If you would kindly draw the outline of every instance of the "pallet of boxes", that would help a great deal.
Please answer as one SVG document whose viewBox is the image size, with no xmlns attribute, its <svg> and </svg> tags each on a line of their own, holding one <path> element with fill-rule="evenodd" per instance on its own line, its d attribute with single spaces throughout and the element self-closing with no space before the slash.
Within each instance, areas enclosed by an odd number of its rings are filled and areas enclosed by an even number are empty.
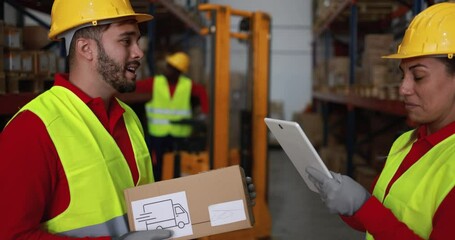
<svg viewBox="0 0 455 240">
<path fill-rule="evenodd" d="M 65 71 L 65 59 L 51 50 L 43 50 L 50 43 L 47 37 L 47 30 L 40 26 L 29 26 L 19 27 L 7 25 L 2 25 L 3 41 L 2 57 L 5 80 L 3 88 L 3 93 L 9 93 L 13 94 L 22 93 L 39 93 L 47 89 L 51 82 L 55 73 Z"/>
<path fill-rule="evenodd" d="M 398 95 L 399 79 L 393 78 L 391 73 L 393 69 L 390 64 L 390 61 L 381 57 L 385 55 L 391 54 L 394 49 L 395 44 L 393 34 L 366 34 L 364 40 L 364 49 L 362 56 L 362 68 L 364 76 L 363 78 L 359 79 L 359 83 L 363 90 L 360 94 L 365 97 L 372 97 L 382 99 L 387 99 L 394 100 L 398 99 Z"/>
</svg>

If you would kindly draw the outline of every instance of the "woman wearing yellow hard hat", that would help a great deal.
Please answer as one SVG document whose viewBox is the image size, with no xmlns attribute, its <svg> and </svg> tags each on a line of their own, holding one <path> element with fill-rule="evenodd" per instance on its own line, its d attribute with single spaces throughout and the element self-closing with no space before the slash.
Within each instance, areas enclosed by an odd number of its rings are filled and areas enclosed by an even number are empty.
<svg viewBox="0 0 455 240">
<path fill-rule="evenodd" d="M 150 157 L 140 122 L 132 109 L 114 97 L 116 93 L 134 91 L 136 72 L 144 55 L 138 44 L 140 35 L 138 23 L 152 19 L 151 15 L 135 13 L 128 0 L 55 0 L 52 9 L 49 37 L 54 40 L 65 38 L 69 56 L 69 74 L 56 74 L 53 86 L 19 110 L 1 133 L 0 150 L 2 157 L 0 164 L 0 191 L 4 194 L 0 201 L 0 211 L 4 216 L 0 229 L 0 239 L 113 239 L 117 240 L 156 239 L 168 239 L 173 231 L 163 229 L 134 232 L 129 232 L 126 205 L 123 190 L 154 181 Z"/>
<path fill-rule="evenodd" d="M 307 169 L 310 178 L 319 188 L 319 194 L 331 212 L 339 214 L 353 228 L 366 232 L 367 239 L 453 239 L 453 226 L 452 222 L 455 216 L 455 60 L 452 56 L 455 52 L 455 3 L 440 3 L 425 9 L 412 20 L 396 53 L 383 57 L 401 60 L 399 67 L 402 73 L 402 80 L 400 91 L 409 119 L 418 124 L 417 128 L 401 135 L 393 144 L 388 155 L 384 168 L 376 182 L 371 194 L 359 184 L 347 176 L 332 173 L 333 178 L 329 179 L 312 167 Z"/>
</svg>

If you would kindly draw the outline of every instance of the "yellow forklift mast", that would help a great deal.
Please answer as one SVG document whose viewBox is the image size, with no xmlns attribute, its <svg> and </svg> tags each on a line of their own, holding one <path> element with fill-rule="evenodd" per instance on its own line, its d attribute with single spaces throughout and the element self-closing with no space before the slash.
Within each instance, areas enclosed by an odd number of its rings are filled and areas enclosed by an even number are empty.
<svg viewBox="0 0 455 240">
<path fill-rule="evenodd" d="M 250 67 L 252 82 L 251 143 L 252 166 L 251 171 L 257 194 L 256 203 L 254 210 L 256 223 L 254 228 L 210 237 L 209 239 L 262 239 L 270 237 L 271 227 L 271 219 L 267 203 L 267 160 L 268 150 L 267 131 L 264 119 L 268 113 L 270 44 L 271 17 L 263 12 L 252 12 L 233 9 L 229 6 L 210 4 L 199 5 L 199 10 L 206 12 L 208 17 L 212 20 L 213 25 L 200 30 L 200 35 L 211 34 L 214 38 L 214 89 L 212 102 L 213 106 L 212 121 L 213 126 L 211 159 L 213 169 L 229 166 L 236 163 L 234 159 L 229 157 L 233 155 L 229 147 L 229 143 L 230 81 L 230 39 L 233 38 L 250 41 L 251 51 Z M 239 16 L 250 21 L 250 32 L 231 32 L 231 16 Z"/>
<path fill-rule="evenodd" d="M 229 137 L 230 133 L 230 104 L 231 100 L 230 81 L 230 42 L 231 38 L 243 41 L 248 41 L 250 47 L 249 51 L 249 83 L 251 87 L 251 112 L 247 113 L 252 117 L 249 123 L 251 136 L 249 136 L 251 144 L 248 148 L 252 157 L 248 163 L 250 171 L 246 171 L 253 179 L 257 194 L 256 203 L 254 207 L 255 225 L 252 229 L 243 230 L 206 237 L 201 239 L 269 239 L 271 235 L 271 219 L 267 201 L 267 191 L 268 147 L 267 130 L 264 120 L 268 113 L 270 45 L 270 38 L 271 18 L 266 12 L 253 12 L 234 9 L 229 6 L 213 4 L 201 4 L 198 8 L 207 15 L 207 19 L 211 22 L 210 26 L 204 27 L 199 30 L 199 35 L 212 37 L 214 52 L 212 62 L 213 78 L 211 82 L 211 103 L 212 109 L 209 124 L 212 130 L 207 132 L 209 140 L 209 149 L 189 152 L 185 150 L 164 154 L 162 180 L 170 179 L 181 176 L 180 173 L 189 174 L 240 164 L 241 152 L 237 149 L 230 149 Z M 249 23 L 248 31 L 236 32 L 231 32 L 231 17 L 241 17 Z"/>
</svg>

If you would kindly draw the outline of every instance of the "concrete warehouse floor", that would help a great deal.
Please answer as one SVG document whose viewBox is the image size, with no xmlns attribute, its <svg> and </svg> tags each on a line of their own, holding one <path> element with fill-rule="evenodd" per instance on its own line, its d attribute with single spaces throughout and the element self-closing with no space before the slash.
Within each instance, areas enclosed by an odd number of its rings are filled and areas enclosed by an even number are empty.
<svg viewBox="0 0 455 240">
<path fill-rule="evenodd" d="M 270 213 L 272 218 L 272 239 L 277 240 L 299 239 L 306 240 L 344 240 L 348 239 L 353 240 L 360 240 L 365 238 L 365 234 L 352 229 L 342 221 L 338 215 L 329 213 L 317 194 L 308 189 L 305 183 L 284 152 L 280 149 L 270 148 L 269 153 L 269 191 L 268 196 Z"/>
</svg>

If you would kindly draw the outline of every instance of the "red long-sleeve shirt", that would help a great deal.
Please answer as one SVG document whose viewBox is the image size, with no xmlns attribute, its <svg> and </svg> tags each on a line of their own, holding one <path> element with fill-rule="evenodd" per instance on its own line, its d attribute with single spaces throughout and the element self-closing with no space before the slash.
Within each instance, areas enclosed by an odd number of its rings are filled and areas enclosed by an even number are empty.
<svg viewBox="0 0 455 240">
<path fill-rule="evenodd" d="M 193 81 L 192 82 L 191 96 L 199 99 L 199 103 L 201 108 L 201 112 L 207 114 L 209 111 L 208 95 L 203 85 L 197 83 Z M 136 82 L 136 92 L 139 93 L 149 93 L 151 94 L 153 90 L 153 85 L 154 79 L 155 78 L 151 77 L 143 80 L 140 80 Z M 173 96 L 174 93 L 176 88 L 176 83 L 172 84 L 173 83 L 169 84 L 170 96 Z"/>
<path fill-rule="evenodd" d="M 69 239 L 65 237 L 53 235 L 40 229 L 40 224 L 60 214 L 68 207 L 70 198 L 68 184 L 59 156 L 43 122 L 33 113 L 25 110 L 6 126 L 0 135 L 0 191 L 2 195 L 0 199 L 0 239 L 54 240 Z M 115 140 L 127 160 L 135 182 L 139 178 L 131 143 L 122 115 L 124 111 L 116 101 L 112 101 L 107 110 L 101 98 L 91 98 L 64 78 L 67 76 L 57 75 L 54 85 L 66 87 L 77 95 L 92 110 L 103 125 Z M 103 240 L 112 239 L 109 237 L 100 237 L 98 238 L 82 238 Z"/>
<path fill-rule="evenodd" d="M 399 221 L 391 211 L 387 208 L 375 197 L 371 197 L 353 216 L 341 218 L 352 227 L 360 231 L 368 231 L 374 236 L 376 240 L 391 240 L 398 239 L 403 240 L 422 239 L 411 230 L 403 223 Z M 418 130 L 418 140 L 413 144 L 411 149 L 405 158 L 389 184 L 386 191 L 386 195 L 390 188 L 399 177 L 434 146 L 451 135 L 455 134 L 455 121 L 432 135 L 427 135 L 427 131 L 426 126 L 421 126 Z M 455 189 L 452 189 L 439 206 L 433 218 L 433 229 L 429 238 L 435 240 L 442 239 L 453 239 L 453 219 L 455 219 Z"/>
</svg>

